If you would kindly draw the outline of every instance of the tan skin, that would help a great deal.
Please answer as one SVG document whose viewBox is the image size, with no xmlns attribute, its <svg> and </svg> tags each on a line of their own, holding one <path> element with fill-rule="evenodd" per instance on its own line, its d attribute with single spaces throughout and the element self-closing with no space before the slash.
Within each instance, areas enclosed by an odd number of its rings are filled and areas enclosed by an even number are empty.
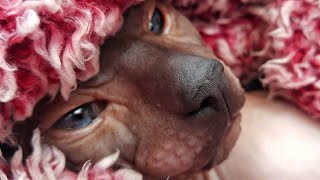
<svg viewBox="0 0 320 180">
<path fill-rule="evenodd" d="M 128 165 L 143 173 L 146 179 L 183 179 L 192 174 L 212 167 L 225 159 L 232 148 L 240 132 L 239 125 L 241 117 L 239 112 L 244 102 L 244 93 L 237 80 L 228 67 L 219 62 L 209 49 L 205 46 L 196 30 L 188 20 L 167 4 L 153 1 L 148 1 L 132 8 L 126 13 L 124 25 L 117 35 L 108 39 L 101 48 L 100 67 L 99 74 L 87 82 L 79 84 L 78 89 L 72 92 L 69 101 L 64 101 L 60 96 L 51 102 L 38 107 L 32 120 L 38 122 L 45 142 L 56 146 L 65 153 L 70 167 L 77 169 L 88 159 L 95 162 L 119 149 L 121 153 L 119 163 Z M 99 116 L 86 126 L 69 129 L 58 123 L 71 111 L 85 104 L 98 102 Z M 156 8 L 159 10 L 164 20 L 163 28 L 160 33 L 150 31 L 150 21 Z"/>
<path fill-rule="evenodd" d="M 242 115 L 241 128 L 241 133 L 237 141 L 228 158 L 221 164 L 206 173 L 199 174 L 193 178 L 196 180 L 210 179 L 217 180 L 268 180 L 272 179 L 295 180 L 305 179 L 312 180 L 317 180 L 320 176 L 319 164 L 320 160 L 320 124 L 318 120 L 313 119 L 308 115 L 290 103 L 280 99 L 268 99 L 266 92 L 257 91 L 255 92 L 246 93 L 246 102 L 241 111 Z"/>
<path fill-rule="evenodd" d="M 320 175 L 319 165 L 320 159 L 320 124 L 318 120 L 312 118 L 297 107 L 288 102 L 279 99 L 267 100 L 266 93 L 262 92 L 253 92 L 246 95 L 247 101 L 242 111 L 243 115 L 243 119 L 242 126 L 243 130 L 236 147 L 228 160 L 221 165 L 219 170 L 224 179 L 234 179 L 236 176 L 242 179 L 256 179 L 258 178 L 262 180 L 273 179 L 319 179 Z M 245 160 L 249 165 L 247 169 L 238 168 L 239 162 Z"/>
</svg>

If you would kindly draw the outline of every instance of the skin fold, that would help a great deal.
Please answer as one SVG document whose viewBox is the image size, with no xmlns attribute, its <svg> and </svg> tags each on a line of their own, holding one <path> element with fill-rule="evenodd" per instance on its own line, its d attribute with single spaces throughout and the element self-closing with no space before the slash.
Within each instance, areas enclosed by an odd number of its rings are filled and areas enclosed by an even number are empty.
<svg viewBox="0 0 320 180">
<path fill-rule="evenodd" d="M 62 97 L 58 96 L 52 101 L 43 100 L 36 108 L 35 112 L 30 121 L 33 127 L 39 126 L 45 143 L 52 144 L 64 152 L 67 158 L 69 167 L 78 170 L 88 159 L 95 162 L 119 149 L 121 153 L 118 165 L 123 166 L 129 166 L 144 174 L 144 179 L 185 179 L 196 172 L 209 170 L 227 158 L 239 135 L 240 129 L 241 113 L 244 120 L 242 124 L 247 132 L 241 136 L 239 142 L 230 159 L 205 175 L 225 179 L 235 179 L 232 175 L 240 167 L 239 163 L 246 160 L 238 161 L 242 154 L 249 151 L 246 145 L 247 137 L 254 136 L 256 132 L 249 130 L 251 117 L 256 118 L 251 109 L 258 107 L 269 109 L 263 104 L 267 101 L 254 101 L 256 95 L 247 95 L 247 102 L 244 109 L 239 113 L 244 103 L 244 93 L 237 79 L 226 66 L 217 59 L 202 41 L 197 31 L 189 21 L 166 3 L 151 0 L 129 9 L 126 13 L 123 27 L 115 36 L 107 39 L 101 48 L 100 63 L 100 72 L 87 82 L 79 83 L 77 90 L 73 91 L 68 101 L 64 101 Z M 90 125 L 75 129 L 61 129 L 54 127 L 62 117 L 72 110 L 84 104 L 98 101 L 101 112 Z M 164 20 L 163 28 L 160 34 L 151 32 L 149 26 L 155 9 L 159 10 Z M 29 142 L 24 139 L 27 135 L 22 137 L 22 142 Z M 248 178 L 246 174 L 238 177 Z M 194 177 L 202 179 L 202 175 Z"/>
</svg>

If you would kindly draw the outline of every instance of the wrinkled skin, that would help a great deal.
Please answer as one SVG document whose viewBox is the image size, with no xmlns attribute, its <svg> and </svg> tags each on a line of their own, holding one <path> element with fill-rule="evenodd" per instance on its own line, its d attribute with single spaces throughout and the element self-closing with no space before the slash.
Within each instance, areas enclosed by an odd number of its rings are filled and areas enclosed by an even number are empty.
<svg viewBox="0 0 320 180">
<path fill-rule="evenodd" d="M 222 64 L 203 43 L 197 31 L 188 20 L 168 5 L 153 1 L 148 1 L 128 10 L 123 27 L 115 37 L 108 38 L 101 48 L 100 67 L 99 74 L 87 82 L 79 84 L 77 90 L 73 91 L 69 100 L 65 102 L 61 97 L 57 97 L 53 102 L 42 104 L 37 109 L 32 121 L 38 121 L 42 132 L 44 141 L 57 147 L 65 153 L 70 166 L 76 169 L 89 159 L 95 162 L 119 149 L 121 153 L 119 162 L 131 166 L 144 174 L 147 179 L 165 179 L 169 176 L 174 179 L 185 179 L 189 175 L 205 168 L 209 168 L 225 159 L 233 146 L 240 131 L 239 123 L 241 118 L 239 112 L 244 102 L 244 95 L 238 81 L 227 67 Z M 103 102 L 103 110 L 93 122 L 87 126 L 73 130 L 58 129 L 53 126 L 62 117 L 71 110 L 84 104 L 93 101 Z M 159 35 L 149 31 L 148 25 L 155 8 L 159 9 L 163 15 L 165 20 L 163 32 Z"/>
</svg>

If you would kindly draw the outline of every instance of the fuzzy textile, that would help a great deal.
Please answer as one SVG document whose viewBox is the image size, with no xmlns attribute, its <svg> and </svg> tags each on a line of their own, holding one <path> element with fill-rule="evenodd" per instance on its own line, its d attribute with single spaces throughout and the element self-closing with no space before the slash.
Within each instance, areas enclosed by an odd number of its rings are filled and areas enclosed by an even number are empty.
<svg viewBox="0 0 320 180">
<path fill-rule="evenodd" d="M 13 123 L 30 117 L 37 102 L 45 96 L 54 98 L 59 92 L 66 100 L 79 81 L 86 81 L 99 71 L 99 47 L 107 36 L 115 34 L 122 24 L 122 13 L 131 5 L 142 0 L 0 0 L 0 141 L 8 140 Z M 252 78 L 259 76 L 262 83 L 269 91 L 270 96 L 279 96 L 289 100 L 319 120 L 320 117 L 320 3 L 316 0 L 171 0 L 172 4 L 183 13 L 189 17 L 199 31 L 205 41 L 212 49 L 215 54 L 227 64 L 240 79 L 243 85 L 247 84 Z M 90 162 L 86 163 L 78 174 L 65 169 L 65 158 L 62 152 L 51 146 L 41 145 L 39 133 L 36 129 L 32 142 L 34 149 L 33 154 L 27 158 L 22 158 L 21 148 L 15 153 L 10 163 L 3 159 L 0 163 L 0 179 L 120 179 L 141 179 L 140 175 L 130 169 L 121 169 L 115 172 L 108 168 L 117 160 L 118 152 L 109 156 L 92 166 Z M 26 167 L 22 163 L 22 159 L 26 159 Z"/>
<path fill-rule="evenodd" d="M 66 169 L 65 168 L 66 161 L 63 153 L 55 147 L 46 145 L 42 145 L 40 141 L 40 131 L 36 129 L 32 138 L 33 153 L 26 159 L 26 167 L 22 163 L 22 153 L 21 148 L 16 152 L 11 161 L 11 165 L 10 169 L 11 171 L 9 178 L 4 172 L 0 170 L 0 179 L 3 180 L 11 179 L 28 180 L 53 180 L 57 179 L 62 180 L 142 180 L 142 175 L 130 169 L 120 169 L 114 172 L 109 169 L 116 161 L 118 158 L 120 153 L 119 150 L 113 154 L 103 159 L 90 168 L 91 164 L 89 160 L 86 162 L 78 174 L 75 173 Z"/>
<path fill-rule="evenodd" d="M 244 85 L 254 78 L 259 76 L 262 83 L 269 91 L 270 97 L 281 97 L 290 101 L 311 115 L 316 119 L 320 119 L 320 6 L 320 0 L 172 0 L 172 3 L 194 22 L 206 43 L 211 47 L 215 54 L 227 64 L 240 79 L 242 84 Z"/>
<path fill-rule="evenodd" d="M 24 120 L 32 114 L 33 108 L 38 101 L 46 95 L 53 97 L 60 91 L 63 97 L 67 99 L 69 94 L 72 89 L 76 88 L 77 81 L 84 81 L 88 79 L 98 72 L 99 47 L 103 42 L 107 35 L 112 35 L 121 27 L 122 21 L 122 12 L 130 5 L 138 0 L 115 0 L 111 1 L 97 0 L 0 0 L 0 109 L 0 140 L 7 136 L 11 126 L 10 122 Z"/>
<path fill-rule="evenodd" d="M 0 141 L 4 141 L 9 135 L 13 122 L 24 120 L 31 115 L 34 107 L 38 101 L 47 95 L 54 98 L 59 91 L 66 100 L 71 90 L 75 89 L 78 81 L 86 81 L 99 71 L 99 47 L 107 36 L 115 34 L 122 24 L 122 14 L 125 9 L 140 0 L 19 0 L 0 0 Z M 109 170 L 110 162 L 115 156 L 107 157 L 89 170 L 90 163 L 85 164 L 81 172 L 76 174 L 64 169 L 64 155 L 55 148 L 46 147 L 41 151 L 39 133 L 35 133 L 35 139 L 33 139 L 34 153 L 26 160 L 26 168 L 21 164 L 22 158 L 21 150 L 16 152 L 10 164 L 5 161 L 0 162 L 0 179 L 39 179 L 43 180 L 50 179 L 77 179 L 81 180 L 90 179 L 120 180 L 136 173 L 126 170 L 120 170 L 114 173 Z"/>
</svg>

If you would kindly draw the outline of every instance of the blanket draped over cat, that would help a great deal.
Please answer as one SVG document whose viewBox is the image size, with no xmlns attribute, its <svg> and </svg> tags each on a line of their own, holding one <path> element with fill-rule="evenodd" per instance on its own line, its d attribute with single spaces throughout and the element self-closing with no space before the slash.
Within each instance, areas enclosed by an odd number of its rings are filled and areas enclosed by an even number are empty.
<svg viewBox="0 0 320 180">
<path fill-rule="evenodd" d="M 83 82 L 94 76 L 99 70 L 99 47 L 107 37 L 115 34 L 121 26 L 123 20 L 122 13 L 130 6 L 140 2 L 141 0 L 44 0 L 35 1 L 31 0 L 0 0 L 0 142 L 6 142 L 13 141 L 10 137 L 12 127 L 15 122 L 24 120 L 31 116 L 35 105 L 46 96 L 53 98 L 59 93 L 67 100 L 70 92 L 77 87 L 77 82 Z M 297 1 L 281 0 L 171 0 L 172 4 L 192 21 L 207 44 L 219 58 L 225 62 L 234 72 L 244 86 L 255 78 L 259 78 L 262 84 L 268 90 L 270 97 L 281 97 L 288 100 L 311 115 L 316 119 L 320 119 L 320 2 L 316 0 L 303 0 Z M 60 151 L 52 147 L 40 147 L 39 132 L 35 131 L 32 143 L 35 151 L 27 161 L 27 168 L 21 164 L 22 158 L 21 150 L 17 151 L 9 164 L 3 159 L 0 164 L 0 179 L 28 177 L 32 179 L 40 174 L 52 175 L 54 177 L 91 177 L 109 174 L 111 178 L 120 179 L 127 175 L 141 177 L 134 172 L 129 170 L 118 171 L 114 173 L 107 169 L 116 158 L 117 153 L 105 159 L 108 163 L 101 163 L 90 168 L 90 163 L 85 165 L 79 175 L 64 169 L 64 156 Z"/>
</svg>

